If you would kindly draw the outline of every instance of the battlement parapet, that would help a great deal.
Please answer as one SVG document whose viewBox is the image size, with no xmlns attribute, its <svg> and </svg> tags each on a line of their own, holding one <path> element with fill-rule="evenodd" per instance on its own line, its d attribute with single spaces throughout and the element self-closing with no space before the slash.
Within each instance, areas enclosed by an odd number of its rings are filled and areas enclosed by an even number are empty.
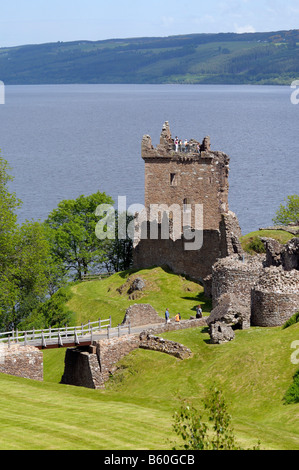
<svg viewBox="0 0 299 470">
<path fill-rule="evenodd" d="M 217 157 L 218 152 L 211 152 L 210 136 L 206 136 L 201 143 L 194 139 L 186 140 L 182 141 L 176 137 L 173 139 L 171 135 L 168 122 L 166 121 L 163 126 L 159 144 L 154 148 L 151 137 L 148 134 L 143 136 L 141 147 L 141 155 L 144 160 L 148 159 L 167 158 L 171 160 L 193 161 L 203 159 L 210 161 L 215 157 Z"/>
</svg>

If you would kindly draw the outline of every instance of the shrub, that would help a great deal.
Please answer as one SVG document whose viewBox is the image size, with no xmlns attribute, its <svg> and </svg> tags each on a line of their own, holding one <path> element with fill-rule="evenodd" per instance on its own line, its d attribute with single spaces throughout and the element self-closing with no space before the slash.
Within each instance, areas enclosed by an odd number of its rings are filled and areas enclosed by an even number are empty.
<svg viewBox="0 0 299 470">
<path fill-rule="evenodd" d="M 247 250 L 246 251 L 250 252 L 261 253 L 265 253 L 266 251 L 264 244 L 260 238 L 258 237 L 254 238 L 253 238 L 247 246 Z"/>
<path fill-rule="evenodd" d="M 285 329 L 289 327 L 294 324 L 299 322 L 299 311 L 297 312 L 288 320 L 287 320 L 283 326 L 283 329 Z"/>
<path fill-rule="evenodd" d="M 287 404 L 294 404 L 299 403 L 299 368 L 293 377 L 293 383 L 289 388 L 286 393 L 284 397 L 284 403 Z"/>
<path fill-rule="evenodd" d="M 174 431 L 184 440 L 183 450 L 243 450 L 236 442 L 231 423 L 231 417 L 228 411 L 222 392 L 215 387 L 211 389 L 204 402 L 204 406 L 207 411 L 207 422 L 204 422 L 203 418 L 196 409 L 183 403 L 180 411 L 174 414 L 175 423 L 173 426 Z M 259 450 L 259 445 L 253 448 L 253 450 Z M 212 422 L 212 426 L 208 425 Z"/>
</svg>

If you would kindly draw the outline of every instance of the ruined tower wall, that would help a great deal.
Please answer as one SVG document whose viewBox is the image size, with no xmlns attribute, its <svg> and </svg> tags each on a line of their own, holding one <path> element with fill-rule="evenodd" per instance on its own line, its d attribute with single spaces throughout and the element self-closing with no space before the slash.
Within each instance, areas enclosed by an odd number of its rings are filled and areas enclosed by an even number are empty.
<svg viewBox="0 0 299 470">
<path fill-rule="evenodd" d="M 168 266 L 174 273 L 186 275 L 202 282 L 210 274 L 212 265 L 221 257 L 220 246 L 220 233 L 216 230 L 206 230 L 203 234 L 203 248 L 197 251 L 184 251 L 184 240 L 154 240 L 148 239 L 139 241 L 134 251 L 134 266 L 138 269 L 144 269 L 153 266 Z"/>
<path fill-rule="evenodd" d="M 203 154 L 200 156 L 173 156 L 149 158 L 144 154 L 145 166 L 145 205 L 147 209 L 153 204 L 165 204 L 169 206 L 173 204 L 179 204 L 183 210 L 184 200 L 193 207 L 196 203 L 204 205 L 203 222 L 203 229 L 218 230 L 221 219 L 221 213 L 228 211 L 228 159 L 224 154 L 218 153 L 214 154 Z M 192 224 L 194 227 L 194 218 L 192 218 Z"/>
<path fill-rule="evenodd" d="M 172 225 L 168 232 L 173 232 L 167 240 L 160 236 L 155 239 L 148 235 L 149 231 L 147 226 L 145 232 L 148 236 L 135 239 L 134 248 L 134 268 L 141 269 L 153 266 L 169 266 L 175 273 L 188 275 L 200 281 L 211 275 L 213 265 L 217 260 L 230 254 L 240 252 L 241 247 L 237 240 L 241 233 L 237 218 L 228 208 L 228 191 L 229 157 L 223 152 L 211 151 L 209 137 L 205 138 L 201 144 L 193 139 L 189 143 L 188 151 L 176 150 L 167 121 L 163 127 L 159 144 L 154 149 L 150 136 L 144 136 L 141 144 L 142 157 L 145 163 L 145 201 L 146 215 L 145 220 L 150 221 L 154 220 L 161 224 L 162 220 L 160 215 L 152 215 L 153 205 L 159 206 L 164 205 L 169 208 L 175 205 L 180 208 L 179 220 L 176 215 L 170 214 L 169 219 Z M 198 248 L 190 246 L 186 248 L 184 229 L 188 225 L 197 230 L 198 239 L 202 233 L 203 244 Z M 202 226 L 198 227 L 198 206 L 202 207 Z M 180 236 L 174 231 L 180 222 Z M 188 216 L 192 217 L 188 224 Z"/>
<path fill-rule="evenodd" d="M 255 326 L 269 327 L 276 326 L 281 326 L 299 310 L 299 293 L 298 289 L 299 283 L 299 270 L 286 271 L 281 267 L 270 266 L 264 269 L 262 273 L 257 280 L 256 284 L 252 290 L 251 295 L 251 324 Z"/>
<path fill-rule="evenodd" d="M 236 294 L 239 301 L 250 309 L 251 301 L 251 290 L 254 286 L 263 269 L 262 259 L 248 256 L 241 260 L 237 255 L 218 260 L 213 267 L 212 272 L 212 289 L 213 307 L 216 307 L 220 298 L 223 294 L 230 293 Z"/>
<path fill-rule="evenodd" d="M 252 290 L 251 317 L 251 326 L 272 327 L 281 326 L 297 312 L 299 308 L 299 293 L 274 293 L 271 291 L 263 291 L 256 288 Z"/>
</svg>

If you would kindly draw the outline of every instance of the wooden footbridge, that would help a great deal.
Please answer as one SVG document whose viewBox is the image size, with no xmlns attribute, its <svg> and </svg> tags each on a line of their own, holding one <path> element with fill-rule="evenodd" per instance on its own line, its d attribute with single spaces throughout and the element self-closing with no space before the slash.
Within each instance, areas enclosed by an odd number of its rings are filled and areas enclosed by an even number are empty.
<svg viewBox="0 0 299 470">
<path fill-rule="evenodd" d="M 117 327 L 112 328 L 111 323 L 111 316 L 109 319 L 92 322 L 75 327 L 52 328 L 40 330 L 31 330 L 23 331 L 13 330 L 6 332 L 0 333 L 0 346 L 5 344 L 9 346 L 15 344 L 26 346 L 33 346 L 39 349 L 44 349 L 79 346 L 86 346 L 91 344 L 95 341 L 100 339 L 113 337 L 131 333 L 131 324 L 124 326 L 120 325 Z"/>
</svg>

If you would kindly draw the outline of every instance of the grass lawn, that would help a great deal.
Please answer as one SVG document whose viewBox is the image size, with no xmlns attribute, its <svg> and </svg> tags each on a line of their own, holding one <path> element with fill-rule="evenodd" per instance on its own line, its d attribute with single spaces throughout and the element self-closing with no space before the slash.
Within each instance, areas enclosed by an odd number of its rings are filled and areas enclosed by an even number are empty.
<svg viewBox="0 0 299 470">
<path fill-rule="evenodd" d="M 181 342 L 192 349 L 193 357 L 183 361 L 167 355 L 151 351 L 139 350 L 133 352 L 119 363 L 119 369 L 103 391 L 92 390 L 59 384 L 63 366 L 64 350 L 44 350 L 44 361 L 45 375 L 43 383 L 8 376 L 0 374 L 0 402 L 1 410 L 0 449 L 75 449 L 132 450 L 142 449 L 157 450 L 170 449 L 177 438 L 172 431 L 173 413 L 180 407 L 180 397 L 188 399 L 201 410 L 203 398 L 213 383 L 223 391 L 231 415 L 237 440 L 243 447 L 252 447 L 260 440 L 262 449 L 299 449 L 299 405 L 283 405 L 283 396 L 292 381 L 293 375 L 298 367 L 291 363 L 291 343 L 299 338 L 299 323 L 286 329 L 276 328 L 256 328 L 236 332 L 236 338 L 233 342 L 222 345 L 211 345 L 208 341 L 209 337 L 204 328 L 191 329 L 168 333 L 162 336 Z"/>
</svg>

